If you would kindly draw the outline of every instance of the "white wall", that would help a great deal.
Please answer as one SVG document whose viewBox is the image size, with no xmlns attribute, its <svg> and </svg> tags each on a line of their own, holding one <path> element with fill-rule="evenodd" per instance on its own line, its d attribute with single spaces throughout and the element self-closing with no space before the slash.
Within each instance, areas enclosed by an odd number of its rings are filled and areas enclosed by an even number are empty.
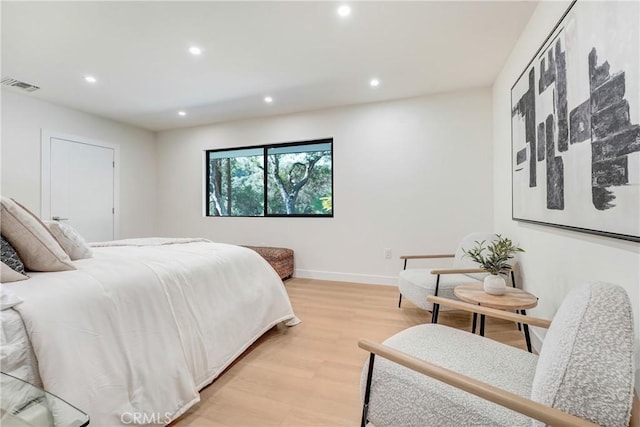
<svg viewBox="0 0 640 427">
<path fill-rule="evenodd" d="M 489 88 L 469 91 L 359 106 L 161 132 L 158 136 L 158 225 L 160 234 L 176 236 L 202 236 L 220 242 L 291 247 L 296 253 L 297 276 L 362 282 L 395 284 L 401 265 L 398 255 L 405 253 L 452 252 L 461 237 L 472 231 L 492 229 L 492 201 L 491 109 Z M 325 138 L 334 137 L 334 218 L 203 218 L 203 150 L 210 149 Z M 392 248 L 392 260 L 383 259 L 383 248 Z"/>
<path fill-rule="evenodd" d="M 552 318 L 567 292 L 574 286 L 589 280 L 600 280 L 619 284 L 627 290 L 633 305 L 636 321 L 636 335 L 640 332 L 638 321 L 640 276 L 640 244 L 542 226 L 515 222 L 511 218 L 511 164 L 510 91 L 511 87 L 568 6 L 569 2 L 541 2 L 504 66 L 493 87 L 494 197 L 494 218 L 496 229 L 506 233 L 520 243 L 528 252 L 521 257 L 524 288 L 540 297 L 539 306 L 530 312 L 540 317 Z M 539 338 L 544 334 L 541 330 L 535 330 Z M 640 376 L 636 374 L 636 384 L 640 384 Z"/>
<path fill-rule="evenodd" d="M 8 90 L 2 89 L 2 100 L 1 191 L 3 196 L 12 197 L 24 204 L 36 214 L 40 214 L 41 181 L 41 128 L 49 130 L 120 145 L 120 237 L 150 236 L 155 234 L 155 214 L 156 166 L 155 133 L 46 102 Z"/>
</svg>

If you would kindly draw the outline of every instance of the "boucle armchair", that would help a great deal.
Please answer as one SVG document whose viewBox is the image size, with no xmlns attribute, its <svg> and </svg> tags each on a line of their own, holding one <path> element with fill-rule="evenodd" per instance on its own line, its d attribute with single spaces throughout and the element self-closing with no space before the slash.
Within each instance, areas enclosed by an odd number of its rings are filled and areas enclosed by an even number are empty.
<svg viewBox="0 0 640 427">
<path fill-rule="evenodd" d="M 436 324 L 427 324 L 411 327 L 389 338 L 382 344 L 361 340 L 358 345 L 371 354 L 363 370 L 361 384 L 364 400 L 362 425 L 371 422 L 375 427 L 396 426 L 481 426 L 598 425 L 616 427 L 629 425 L 633 397 L 634 349 L 633 315 L 628 296 L 621 287 L 599 282 L 582 284 L 568 294 L 559 308 L 553 322 L 436 297 L 428 297 L 431 302 L 486 315 L 548 328 L 539 356 L 463 331 Z"/>
<path fill-rule="evenodd" d="M 404 269 L 400 272 L 398 280 L 399 296 L 398 307 L 401 307 L 402 298 L 404 297 L 420 308 L 433 312 L 434 308 L 433 304 L 426 299 L 430 295 L 456 299 L 453 291 L 456 286 L 475 282 L 479 283 L 487 274 L 484 270 L 480 269 L 479 265 L 464 255 L 464 251 L 473 247 L 476 241 L 493 241 L 497 236 L 492 233 L 481 232 L 470 234 L 464 237 L 453 254 L 413 255 L 403 255 L 399 258 L 404 260 Z M 453 268 L 424 269 L 420 268 L 407 268 L 407 261 L 420 259 L 431 260 L 441 258 L 453 258 Z"/>
</svg>

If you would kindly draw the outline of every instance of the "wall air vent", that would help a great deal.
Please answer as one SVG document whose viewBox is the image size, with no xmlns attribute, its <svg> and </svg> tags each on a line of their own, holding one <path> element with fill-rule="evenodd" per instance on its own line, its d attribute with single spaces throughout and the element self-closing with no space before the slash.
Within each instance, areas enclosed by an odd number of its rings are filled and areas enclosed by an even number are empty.
<svg viewBox="0 0 640 427">
<path fill-rule="evenodd" d="M 41 88 L 40 87 L 27 83 L 18 80 L 10 77 L 2 78 L 1 83 L 3 85 L 16 88 L 28 92 L 33 92 Z"/>
</svg>

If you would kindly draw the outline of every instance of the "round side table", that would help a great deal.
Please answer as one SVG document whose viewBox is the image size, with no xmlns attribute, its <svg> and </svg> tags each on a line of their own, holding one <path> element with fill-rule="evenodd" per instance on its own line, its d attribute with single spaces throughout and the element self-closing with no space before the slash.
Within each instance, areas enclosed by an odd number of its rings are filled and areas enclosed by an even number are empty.
<svg viewBox="0 0 640 427">
<path fill-rule="evenodd" d="M 462 301 L 495 309 L 509 311 L 516 311 L 526 316 L 526 309 L 537 307 L 538 299 L 535 295 L 516 288 L 507 287 L 504 295 L 492 295 L 485 292 L 482 284 L 467 284 L 454 287 L 454 295 Z M 525 336 L 528 352 L 532 351 L 528 324 L 523 324 L 522 327 Z M 485 315 L 480 315 L 480 335 L 484 336 Z M 474 314 L 472 332 L 475 334 L 477 318 L 477 314 Z"/>
</svg>

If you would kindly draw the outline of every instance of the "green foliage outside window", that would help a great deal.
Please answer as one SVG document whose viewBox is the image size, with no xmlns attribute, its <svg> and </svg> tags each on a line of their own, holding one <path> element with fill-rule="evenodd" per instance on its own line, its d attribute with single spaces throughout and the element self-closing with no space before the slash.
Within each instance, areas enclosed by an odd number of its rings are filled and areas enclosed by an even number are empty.
<svg viewBox="0 0 640 427">
<path fill-rule="evenodd" d="M 332 189 L 332 139 L 327 140 L 240 149 L 207 151 L 208 216 L 333 216 Z"/>
</svg>

